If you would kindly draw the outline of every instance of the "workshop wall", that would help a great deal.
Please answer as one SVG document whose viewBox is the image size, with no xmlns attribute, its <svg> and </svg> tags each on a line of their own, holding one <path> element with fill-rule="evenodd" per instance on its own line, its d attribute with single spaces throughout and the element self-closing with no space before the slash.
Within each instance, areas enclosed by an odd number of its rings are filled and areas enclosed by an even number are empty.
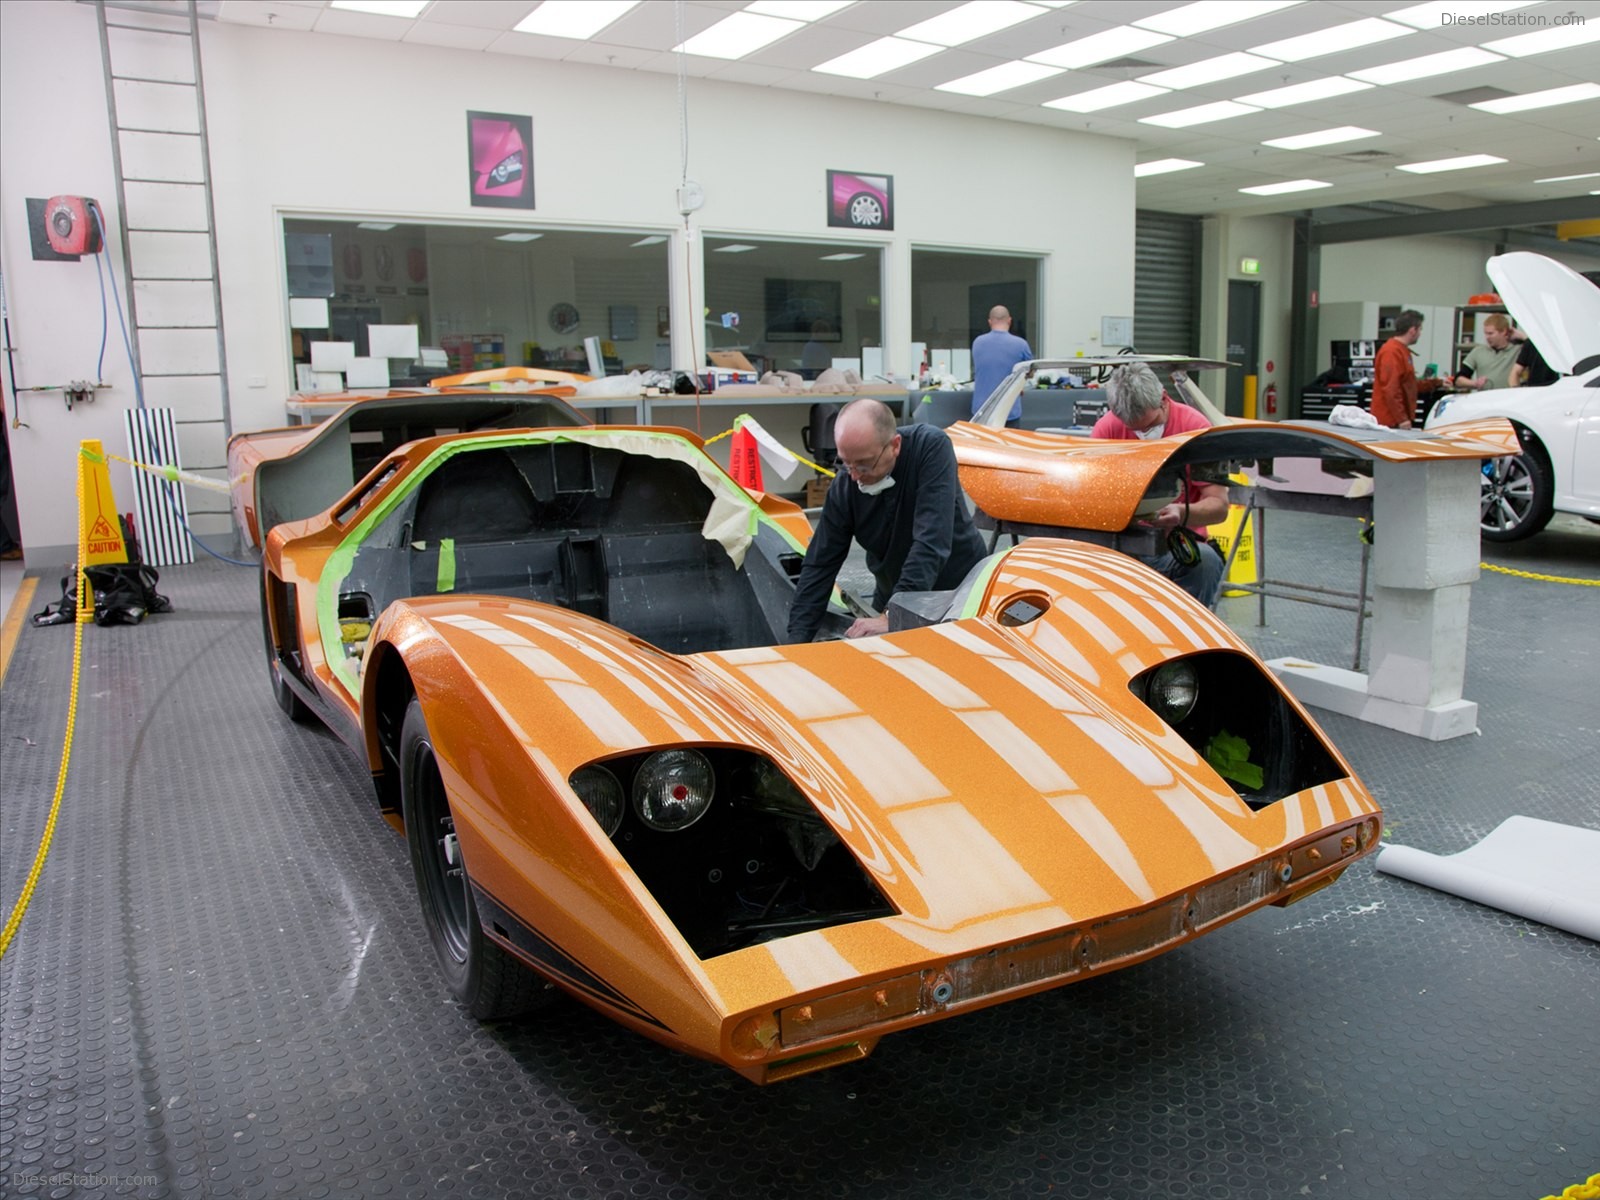
<svg viewBox="0 0 1600 1200">
<path fill-rule="evenodd" d="M 284 215 L 323 215 L 629 229 L 682 230 L 674 193 L 680 174 L 676 76 L 397 43 L 201 22 L 233 426 L 238 431 L 284 422 L 283 400 L 292 388 L 280 227 Z M 695 218 L 696 231 L 863 241 L 885 247 L 885 340 L 892 356 L 910 339 L 910 258 L 914 245 L 1043 255 L 1039 320 L 1052 356 L 1099 349 L 1088 338 L 1102 315 L 1132 312 L 1134 198 L 1133 143 L 1011 122 L 692 78 L 688 82 L 690 177 L 703 184 L 708 202 Z M 109 264 L 121 270 L 102 69 L 93 6 L 10 0 L 0 7 L 0 106 L 4 121 L 3 254 L 22 384 L 92 375 L 99 346 L 99 295 L 91 264 L 32 263 L 23 218 L 25 197 L 76 191 L 100 198 L 111 229 Z M 87 435 L 121 447 L 120 412 L 135 403 L 123 358 L 108 347 L 104 375 L 115 387 L 70 415 L 58 401 L 24 403 L 33 428 L 13 434 L 20 513 L 29 549 L 74 543 L 71 449 Z M 536 210 L 473 209 L 468 202 L 465 113 L 471 109 L 532 115 Z M 875 236 L 826 227 L 825 171 L 830 168 L 894 175 L 896 230 Z M 184 463 L 215 470 L 210 443 Z M 39 119 L 43 96 L 50 97 L 49 121 Z"/>
<path fill-rule="evenodd" d="M 1407 303 L 1453 307 L 1466 304 L 1470 296 L 1496 290 L 1485 268 L 1496 244 L 1483 238 L 1423 236 L 1345 243 L 1323 248 L 1321 260 L 1321 301 L 1365 300 L 1382 304 Z M 1580 272 L 1600 269 L 1600 258 L 1540 250 Z"/>
</svg>

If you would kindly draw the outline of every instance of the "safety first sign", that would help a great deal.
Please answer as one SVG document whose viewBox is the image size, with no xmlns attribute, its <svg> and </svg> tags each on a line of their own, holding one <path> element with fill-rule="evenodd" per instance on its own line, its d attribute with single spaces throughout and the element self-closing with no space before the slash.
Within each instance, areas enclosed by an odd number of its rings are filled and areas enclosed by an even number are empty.
<svg viewBox="0 0 1600 1200">
<path fill-rule="evenodd" d="M 100 440 L 88 439 L 80 443 L 79 487 L 80 539 L 85 549 L 83 565 L 128 562 L 127 551 L 122 537 L 106 459 Z"/>
</svg>

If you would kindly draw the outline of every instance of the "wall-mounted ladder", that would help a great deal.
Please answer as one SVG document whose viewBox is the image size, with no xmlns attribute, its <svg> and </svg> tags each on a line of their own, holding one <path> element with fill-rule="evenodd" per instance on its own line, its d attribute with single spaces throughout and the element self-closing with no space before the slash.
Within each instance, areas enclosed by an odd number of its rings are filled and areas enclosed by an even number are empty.
<svg viewBox="0 0 1600 1200">
<path fill-rule="evenodd" d="M 226 472 L 226 443 L 232 431 L 197 8 L 194 0 L 171 3 L 95 0 L 103 60 L 131 341 L 145 406 L 169 410 L 186 470 Z M 232 532 L 232 523 L 225 497 L 196 492 L 191 524 L 196 534 Z"/>
</svg>

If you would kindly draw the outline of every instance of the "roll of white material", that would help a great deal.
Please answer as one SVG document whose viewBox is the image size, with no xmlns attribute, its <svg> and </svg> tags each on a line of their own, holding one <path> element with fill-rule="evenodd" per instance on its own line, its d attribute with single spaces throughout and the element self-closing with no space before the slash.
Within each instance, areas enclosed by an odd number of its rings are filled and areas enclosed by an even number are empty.
<svg viewBox="0 0 1600 1200">
<path fill-rule="evenodd" d="M 1455 854 L 1442 856 L 1399 845 L 1387 846 L 1378 856 L 1376 869 L 1600 942 L 1600 831 L 1521 816 L 1507 818 L 1478 844 Z"/>
</svg>

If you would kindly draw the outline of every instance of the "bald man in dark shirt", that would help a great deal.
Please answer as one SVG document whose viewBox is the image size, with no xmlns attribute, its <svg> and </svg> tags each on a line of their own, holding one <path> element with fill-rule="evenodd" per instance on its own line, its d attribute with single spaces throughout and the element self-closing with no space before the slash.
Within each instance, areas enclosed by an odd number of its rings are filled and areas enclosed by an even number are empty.
<svg viewBox="0 0 1600 1200">
<path fill-rule="evenodd" d="M 841 469 L 831 485 L 797 584 L 789 622 L 789 642 L 810 642 L 821 623 L 833 585 L 853 540 L 862 544 L 877 585 L 872 602 L 881 614 L 897 592 L 940 590 L 956 587 L 985 555 L 984 545 L 968 514 L 957 477 L 953 446 L 944 431 L 932 425 L 896 426 L 892 411 L 879 401 L 864 397 L 850 403 L 840 413 L 833 428 Z M 858 637 L 888 632 L 888 617 L 881 616 L 856 620 L 845 636 Z"/>
</svg>

